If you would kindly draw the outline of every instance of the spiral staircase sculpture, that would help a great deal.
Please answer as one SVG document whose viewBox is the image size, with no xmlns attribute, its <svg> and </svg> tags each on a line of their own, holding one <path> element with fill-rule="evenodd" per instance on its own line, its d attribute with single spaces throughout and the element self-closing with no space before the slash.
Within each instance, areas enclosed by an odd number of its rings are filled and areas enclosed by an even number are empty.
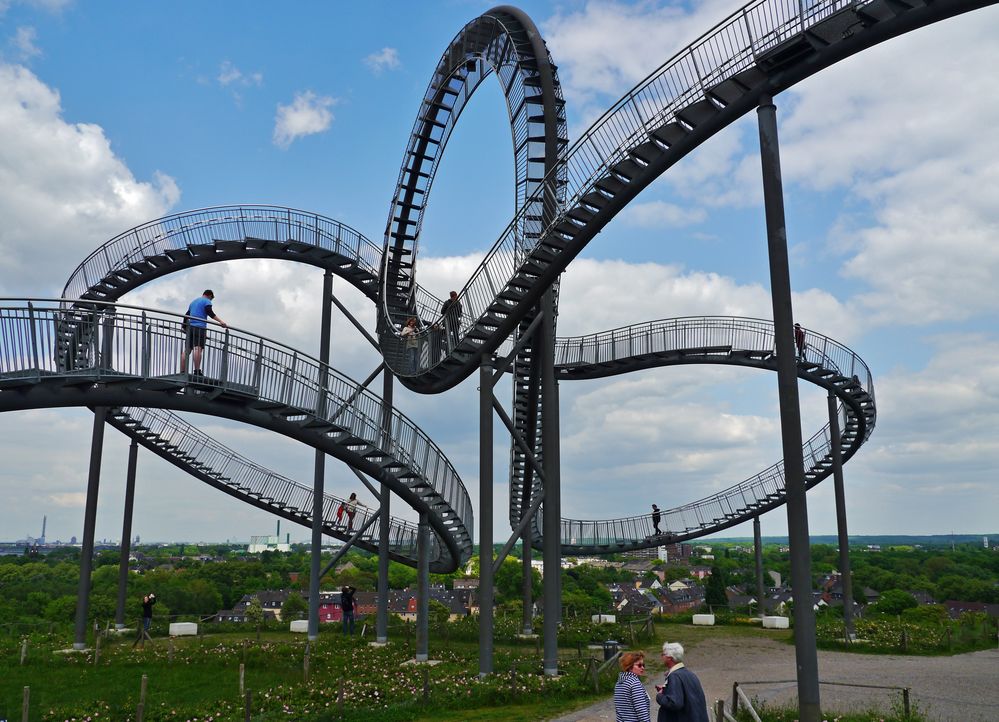
<svg viewBox="0 0 999 722">
<path fill-rule="evenodd" d="M 423 393 L 445 392 L 476 370 L 483 355 L 516 347 L 513 421 L 520 435 L 540 454 L 537 393 L 532 388 L 532 344 L 518 344 L 538 313 L 538 301 L 591 239 L 642 190 L 693 149 L 769 97 L 850 55 L 911 30 L 990 4 L 984 0 L 835 0 L 805 4 L 783 0 L 754 0 L 661 66 L 607 111 L 580 139 L 570 146 L 556 69 L 534 24 L 516 8 L 497 7 L 465 26 L 446 49 L 426 91 L 404 156 L 381 249 L 348 226 L 312 213 L 269 206 L 229 206 L 176 214 L 129 230 L 97 249 L 73 272 L 58 301 L 0 300 L 0 410 L 77 405 L 112 407 L 110 423 L 176 465 L 226 493 L 300 523 L 311 524 L 312 492 L 207 439 L 168 410 L 209 413 L 258 425 L 307 443 L 384 482 L 418 511 L 426 512 L 434 531 L 433 570 L 452 571 L 471 556 L 472 512 L 465 489 L 445 455 L 410 421 L 358 384 L 306 355 L 241 330 L 211 335 L 209 380 L 195 385 L 174 369 L 182 337 L 179 317 L 114 303 L 127 292 L 168 273 L 211 262 L 250 258 L 279 258 L 313 265 L 345 278 L 378 306 L 378 339 L 385 364 L 408 388 Z M 452 130 L 475 89 L 492 73 L 500 80 L 510 117 L 515 157 L 516 208 L 514 218 L 459 293 L 460 310 L 442 316 L 440 300 L 419 287 L 415 275 L 420 230 L 435 173 Z M 563 380 L 594 378 L 664 365 L 717 363 L 775 371 L 772 323 L 757 320 L 706 318 L 662 321 L 557 342 L 557 376 Z M 870 436 L 876 420 L 872 377 L 866 365 L 850 350 L 810 330 L 817 343 L 798 365 L 798 376 L 838 396 L 844 458 L 850 458 Z M 669 540 L 691 539 L 735 525 L 785 502 L 782 463 L 707 498 L 662 511 Z M 599 521 L 561 520 L 563 550 L 575 553 L 611 552 L 660 545 L 647 516 Z M 523 448 L 513 445 L 510 483 L 510 523 L 515 527 L 543 490 L 542 481 L 530 473 Z M 806 483 L 813 486 L 831 472 L 828 426 L 805 443 Z M 393 520 L 392 557 L 415 565 L 415 532 L 411 523 Z M 418 364 L 408 363 L 399 322 L 410 315 L 420 319 Z M 324 518 L 324 531 L 344 537 L 331 518 Z M 542 526 L 536 514 L 533 540 L 540 547 Z M 337 497 L 327 497 L 325 510 L 336 508 Z M 455 343 L 440 330 L 456 328 Z"/>
</svg>

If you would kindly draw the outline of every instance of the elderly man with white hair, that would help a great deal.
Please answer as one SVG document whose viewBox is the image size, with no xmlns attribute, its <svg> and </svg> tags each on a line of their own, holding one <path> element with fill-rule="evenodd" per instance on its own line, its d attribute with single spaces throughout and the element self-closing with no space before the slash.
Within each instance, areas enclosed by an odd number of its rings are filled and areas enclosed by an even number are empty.
<svg viewBox="0 0 999 722">
<path fill-rule="evenodd" d="M 656 722 L 708 722 L 706 700 L 701 684 L 695 674 L 683 664 L 684 650 L 681 644 L 674 642 L 664 642 L 662 649 L 662 658 L 667 670 L 664 683 L 656 686 L 656 701 L 660 706 Z"/>
</svg>

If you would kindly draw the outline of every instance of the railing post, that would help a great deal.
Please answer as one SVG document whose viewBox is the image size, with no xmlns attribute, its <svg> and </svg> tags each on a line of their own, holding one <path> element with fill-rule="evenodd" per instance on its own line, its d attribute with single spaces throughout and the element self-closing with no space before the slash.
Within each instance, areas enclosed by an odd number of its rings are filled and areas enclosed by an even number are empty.
<svg viewBox="0 0 999 722">
<path fill-rule="evenodd" d="M 142 311 L 141 315 L 142 331 L 142 347 L 140 364 L 141 374 L 142 378 L 149 378 L 150 372 L 151 340 L 150 333 L 146 311 Z M 182 344 L 186 343 L 186 339 L 183 339 Z"/>
<path fill-rule="evenodd" d="M 263 338 L 258 341 L 258 348 L 254 366 L 253 383 L 254 389 L 259 397 L 262 372 L 263 353 L 264 345 Z"/>
<path fill-rule="evenodd" d="M 38 349 L 37 334 L 35 326 L 35 318 L 33 305 L 29 300 L 28 304 L 29 330 L 31 341 L 33 366 L 36 373 L 36 378 L 40 379 L 41 374 L 38 359 Z"/>
<path fill-rule="evenodd" d="M 229 354 L 230 336 L 230 331 L 227 326 L 224 333 L 224 338 L 222 352 L 222 357 L 220 371 L 220 385 L 224 387 L 227 385 L 228 377 Z"/>
</svg>

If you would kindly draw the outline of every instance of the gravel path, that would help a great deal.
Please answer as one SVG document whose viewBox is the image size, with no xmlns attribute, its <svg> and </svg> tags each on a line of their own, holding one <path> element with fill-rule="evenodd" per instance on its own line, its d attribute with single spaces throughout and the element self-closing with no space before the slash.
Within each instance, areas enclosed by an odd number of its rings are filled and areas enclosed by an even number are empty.
<svg viewBox="0 0 999 722">
<path fill-rule="evenodd" d="M 999 718 L 999 650 L 995 649 L 947 657 L 923 657 L 855 654 L 819 650 L 818 662 L 821 681 L 911 688 L 911 700 L 918 711 L 933 722 L 996 722 Z M 797 696 L 796 683 L 745 684 L 752 681 L 795 680 L 794 646 L 773 639 L 708 635 L 693 631 L 689 640 L 681 639 L 687 649 L 686 661 L 702 682 L 708 703 L 723 697 L 729 709 L 734 680 L 744 684 L 748 695 L 768 702 L 793 703 Z M 823 708 L 840 712 L 876 708 L 890 710 L 892 702 L 900 702 L 902 693 L 892 690 L 851 688 L 822 684 L 819 692 Z M 553 722 L 592 722 L 615 719 L 609 691 L 607 700 L 558 718 Z M 655 660 L 646 679 L 649 690 L 662 679 L 662 666 Z M 657 707 L 653 701 L 653 721 Z"/>
</svg>

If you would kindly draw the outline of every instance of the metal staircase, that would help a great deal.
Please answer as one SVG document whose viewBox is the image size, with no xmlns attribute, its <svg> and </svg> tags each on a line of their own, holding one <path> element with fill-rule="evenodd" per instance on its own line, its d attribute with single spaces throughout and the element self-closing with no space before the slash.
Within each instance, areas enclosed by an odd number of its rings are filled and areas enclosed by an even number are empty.
<svg viewBox="0 0 999 722">
<path fill-rule="evenodd" d="M 109 409 L 108 423 L 159 456 L 207 484 L 251 505 L 308 527 L 312 527 L 313 491 L 311 487 L 294 481 L 255 463 L 222 444 L 174 414 L 161 409 L 121 407 Z M 417 560 L 417 525 L 393 517 L 390 524 L 389 546 L 391 558 L 414 567 Z M 345 499 L 324 493 L 323 512 L 325 534 L 346 541 L 353 535 L 342 521 L 337 521 L 337 510 Z M 355 542 L 356 546 L 378 554 L 377 531 L 369 531 Z M 431 535 L 430 565 L 440 567 L 442 552 L 438 539 Z M 353 529 L 360 529 L 375 510 L 358 505 Z"/>
<path fill-rule="evenodd" d="M 184 334 L 180 315 L 90 301 L 96 308 L 83 323 L 76 319 L 81 336 L 92 339 L 91 346 L 100 350 L 97 364 L 61 366 L 54 360 L 60 329 L 65 327 L 60 301 L 7 300 L 0 310 L 0 338 L 6 339 L 0 361 L 0 410 L 54 406 L 158 407 L 224 416 L 273 430 L 322 450 L 385 483 L 415 509 L 428 511 L 431 525 L 439 540 L 438 570 L 454 570 L 471 556 L 472 512 L 468 495 L 449 461 L 435 444 L 406 417 L 391 408 L 386 420 L 381 399 L 342 374 L 297 351 L 270 340 L 232 329 L 209 333 L 203 379 L 175 373 Z M 153 444 L 190 469 L 204 473 L 206 462 L 173 441 Z M 263 492 L 259 500 L 281 513 L 288 505 L 278 497 Z M 148 441 L 156 436 L 155 430 L 144 428 L 136 434 Z"/>
<path fill-rule="evenodd" d="M 594 379 L 662 366 L 689 364 L 726 364 L 777 372 L 772 322 L 766 320 L 722 317 L 694 317 L 655 321 L 588 336 L 558 339 L 556 350 L 556 368 L 560 380 Z M 765 470 L 717 494 L 671 509 L 663 509 L 660 527 L 668 533 L 656 536 L 650 515 L 607 520 L 561 520 L 563 552 L 571 554 L 610 553 L 657 546 L 703 536 L 746 521 L 785 502 L 783 463 L 778 462 Z M 843 461 L 850 459 L 872 433 L 877 419 L 872 376 L 866 364 L 851 350 L 829 338 L 808 329 L 808 347 L 797 365 L 799 378 L 832 391 L 840 400 L 839 410 Z M 828 424 L 803 444 L 806 487 L 810 488 L 832 473 L 831 442 Z M 533 536 L 540 549 L 543 524 L 539 514 L 533 522 Z"/>
<path fill-rule="evenodd" d="M 332 270 L 374 301 L 377 297 L 381 249 L 355 230 L 339 222 L 319 215 L 284 207 L 257 205 L 215 207 L 175 214 L 133 228 L 105 243 L 88 256 L 72 273 L 63 290 L 62 297 L 69 300 L 117 301 L 126 293 L 152 280 L 179 270 L 217 261 L 253 258 L 288 259 Z"/>
<path fill-rule="evenodd" d="M 757 106 L 762 97 L 772 95 L 846 57 L 903 33 L 991 3 L 985 0 L 935 0 L 927 5 L 917 0 L 827 1 L 810 5 L 784 0 L 757 0 L 743 7 L 663 65 L 616 103 L 565 153 L 565 162 L 520 210 L 461 291 L 461 341 L 454 350 L 436 349 L 418 369 L 392 366 L 409 388 L 430 394 L 450 388 L 475 371 L 480 353 L 495 351 L 569 263 L 601 229 L 643 189 L 703 141 Z M 549 185 L 565 196 L 563 210 L 545 227 L 531 210 Z M 393 349 L 402 343 L 397 335 L 383 331 L 382 349 Z M 420 333 L 421 343 L 433 345 L 432 327 Z M 386 265 L 387 276 L 395 272 L 391 264 Z M 533 246 L 524 240 L 537 239 Z"/>
</svg>

